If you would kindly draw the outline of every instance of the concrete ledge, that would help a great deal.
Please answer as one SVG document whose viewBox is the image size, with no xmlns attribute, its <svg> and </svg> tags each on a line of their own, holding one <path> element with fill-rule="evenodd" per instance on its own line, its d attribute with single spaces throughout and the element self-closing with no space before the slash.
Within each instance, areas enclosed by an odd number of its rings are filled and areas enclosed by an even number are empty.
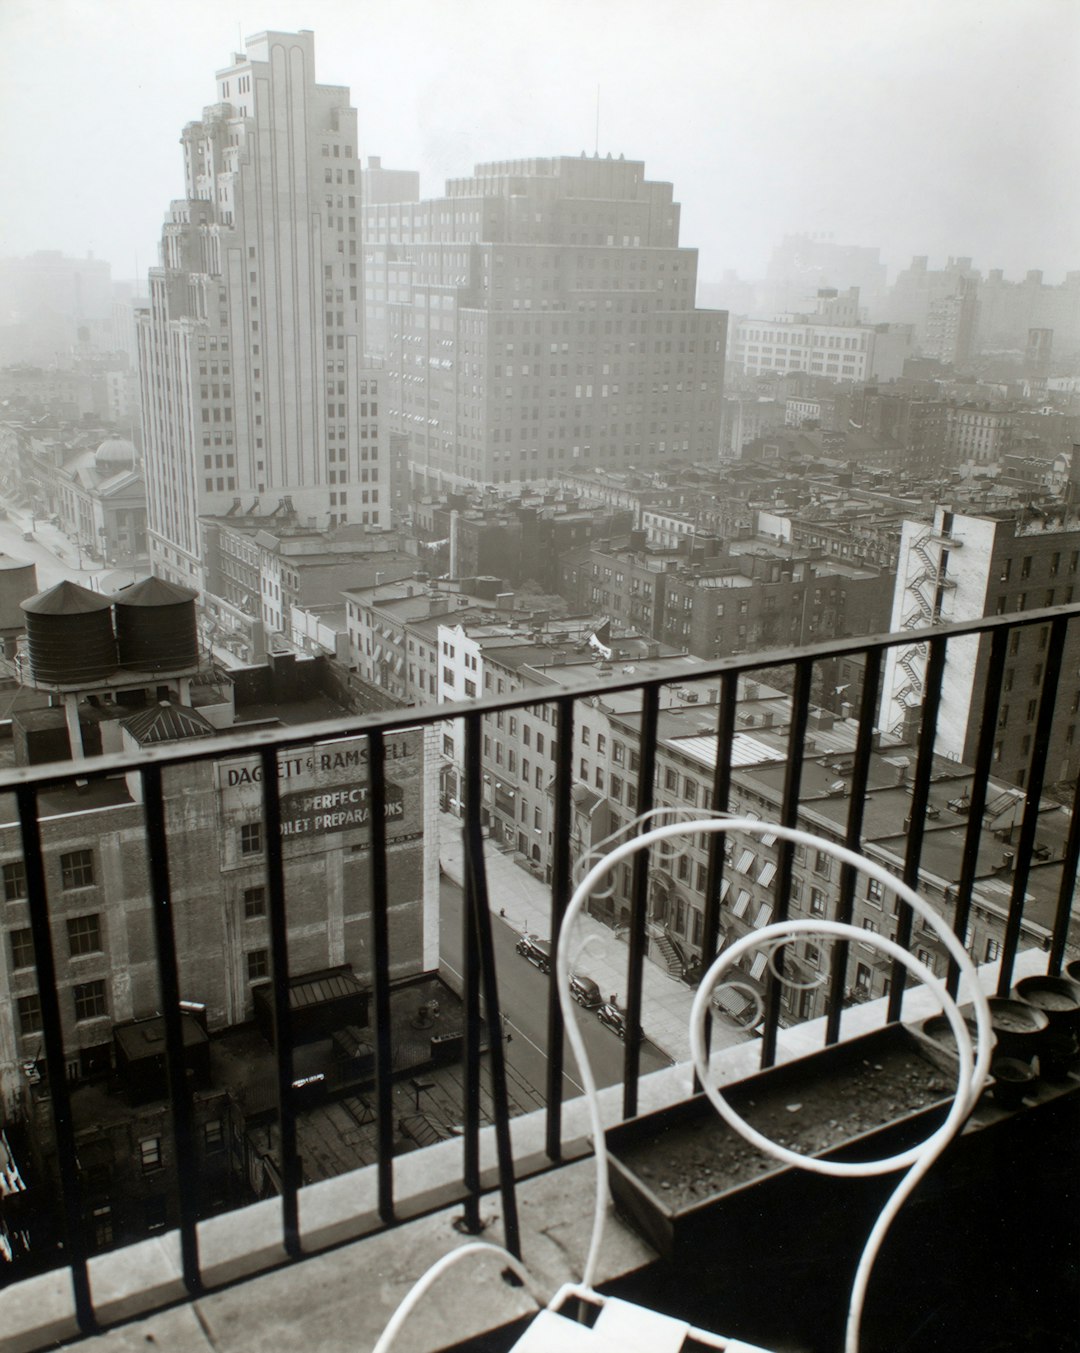
<svg viewBox="0 0 1080 1353">
<path fill-rule="evenodd" d="M 104 1326 L 130 1319 L 155 1307 L 161 1307 L 184 1299 L 188 1295 L 183 1283 L 178 1232 L 170 1232 L 134 1246 L 108 1252 L 93 1258 L 89 1265 L 91 1293 L 100 1324 Z"/>
<path fill-rule="evenodd" d="M 25 1353 L 78 1337 L 78 1327 L 75 1319 L 72 1285 L 68 1270 L 62 1269 L 38 1275 L 7 1287 L 0 1294 L 0 1328 L 3 1332 L 4 1348 L 12 1353 Z"/>
</svg>

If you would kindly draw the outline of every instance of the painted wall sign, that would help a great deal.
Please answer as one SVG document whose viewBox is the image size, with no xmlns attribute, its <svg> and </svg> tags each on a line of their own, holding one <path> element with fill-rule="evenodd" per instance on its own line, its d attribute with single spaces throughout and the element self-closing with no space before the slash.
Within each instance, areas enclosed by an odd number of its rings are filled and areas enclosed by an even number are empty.
<svg viewBox="0 0 1080 1353">
<path fill-rule="evenodd" d="M 370 747 L 366 737 L 354 737 L 281 752 L 277 762 L 283 838 L 293 841 L 368 827 L 370 816 L 370 789 L 367 775 Z M 384 818 L 393 838 L 422 829 L 423 736 L 412 729 L 384 742 L 385 796 Z M 260 758 L 248 757 L 220 762 L 214 767 L 224 814 L 246 822 L 263 810 L 263 770 Z"/>
<path fill-rule="evenodd" d="M 366 825 L 370 815 L 368 786 L 357 784 L 283 795 L 281 799 L 281 828 L 283 838 L 322 834 L 335 831 L 343 831 Z M 388 821 L 400 821 L 404 815 L 404 790 L 388 779 L 385 783 L 384 817 Z"/>
</svg>

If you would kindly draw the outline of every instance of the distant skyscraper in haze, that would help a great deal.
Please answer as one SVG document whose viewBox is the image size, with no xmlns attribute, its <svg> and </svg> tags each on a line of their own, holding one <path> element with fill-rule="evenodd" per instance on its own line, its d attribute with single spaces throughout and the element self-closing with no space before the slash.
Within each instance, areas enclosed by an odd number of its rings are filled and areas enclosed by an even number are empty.
<svg viewBox="0 0 1080 1353">
<path fill-rule="evenodd" d="M 379 501 L 378 375 L 364 368 L 356 115 L 347 88 L 315 83 L 313 33 L 260 33 L 217 76 L 219 101 L 183 129 L 184 197 L 172 203 L 164 228 L 160 265 L 149 273 L 150 306 L 138 315 L 151 559 L 156 571 L 187 583 L 200 577 L 199 515 L 284 508 L 323 528 L 348 521 L 384 525 L 385 504 Z"/>
<path fill-rule="evenodd" d="M 790 311 L 805 311 L 819 290 L 826 288 L 841 290 L 858 287 L 862 304 L 868 311 L 871 318 L 875 318 L 885 292 L 887 268 L 880 258 L 878 248 L 836 243 L 832 238 L 816 234 L 786 234 L 781 243 L 774 247 L 768 267 L 766 284 L 768 295 L 763 312 L 779 314 Z"/>
<path fill-rule="evenodd" d="M 478 164 L 472 177 L 449 181 L 445 198 L 428 201 L 365 203 L 364 244 L 369 309 L 385 302 L 385 327 L 368 324 L 372 350 L 387 361 L 391 383 L 387 417 L 402 440 L 414 480 L 428 487 L 489 483 L 506 486 L 544 480 L 583 464 L 620 469 L 660 467 L 673 458 L 716 461 L 719 450 L 726 312 L 695 310 L 697 250 L 679 247 L 679 210 L 670 184 L 646 181 L 643 162 L 581 156 Z"/>
</svg>

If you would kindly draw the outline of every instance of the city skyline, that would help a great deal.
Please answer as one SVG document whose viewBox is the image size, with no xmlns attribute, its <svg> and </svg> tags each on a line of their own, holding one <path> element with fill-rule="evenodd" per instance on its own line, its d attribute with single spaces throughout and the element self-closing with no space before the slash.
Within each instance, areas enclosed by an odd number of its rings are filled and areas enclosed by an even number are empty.
<svg viewBox="0 0 1080 1353">
<path fill-rule="evenodd" d="M 216 97 L 212 76 L 251 35 L 266 28 L 314 30 L 321 79 L 350 87 L 358 114 L 360 155 L 380 155 L 385 166 L 420 170 L 422 198 L 439 196 L 446 178 L 469 175 L 478 161 L 608 151 L 648 163 L 651 177 L 674 183 L 687 245 L 700 250 L 699 278 L 714 282 L 730 268 L 749 278 L 763 276 L 771 248 L 788 232 L 826 232 L 841 242 L 880 247 L 892 280 L 913 254 L 928 254 L 934 267 L 951 255 L 970 255 L 977 269 L 1002 268 L 1012 278 L 1038 267 L 1052 284 L 1073 267 L 1078 190 L 1061 171 L 1078 107 L 1070 76 L 1080 14 L 1059 0 L 932 9 L 921 0 L 901 0 L 869 8 L 842 0 L 816 0 L 813 5 L 689 3 L 672 10 L 647 1 L 573 8 L 559 0 L 504 11 L 485 3 L 420 4 L 413 27 L 428 39 L 410 51 L 389 4 L 192 3 L 177 11 L 118 0 L 61 0 L 47 7 L 10 0 L 0 18 L 3 99 L 9 119 L 32 107 L 3 156 L 9 211 L 0 233 L 0 255 L 50 249 L 105 258 L 118 279 L 144 275 L 156 259 L 164 204 L 176 195 L 181 163 L 178 130 Z M 43 100 L 38 83 L 43 51 L 56 94 Z"/>
</svg>

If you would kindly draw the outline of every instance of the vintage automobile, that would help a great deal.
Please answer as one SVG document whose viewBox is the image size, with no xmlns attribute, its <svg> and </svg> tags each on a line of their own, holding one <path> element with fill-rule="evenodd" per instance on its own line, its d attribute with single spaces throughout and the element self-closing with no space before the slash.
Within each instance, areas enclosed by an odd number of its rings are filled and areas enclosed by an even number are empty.
<svg viewBox="0 0 1080 1353">
<path fill-rule="evenodd" d="M 620 1039 L 626 1039 L 628 1028 L 626 1012 L 611 1001 L 601 1003 L 596 1012 L 599 1019 L 602 1024 L 617 1034 Z M 639 1025 L 638 1035 L 640 1040 L 644 1035 Z"/>
<path fill-rule="evenodd" d="M 551 951 L 550 942 L 524 932 L 519 938 L 515 946 L 516 952 L 535 965 L 541 972 L 546 973 L 550 972 L 551 964 Z"/>
<path fill-rule="evenodd" d="M 569 984 L 571 997 L 583 1008 L 592 1009 L 599 1007 L 604 1002 L 598 984 L 591 978 L 582 974 L 571 973 Z"/>
</svg>

